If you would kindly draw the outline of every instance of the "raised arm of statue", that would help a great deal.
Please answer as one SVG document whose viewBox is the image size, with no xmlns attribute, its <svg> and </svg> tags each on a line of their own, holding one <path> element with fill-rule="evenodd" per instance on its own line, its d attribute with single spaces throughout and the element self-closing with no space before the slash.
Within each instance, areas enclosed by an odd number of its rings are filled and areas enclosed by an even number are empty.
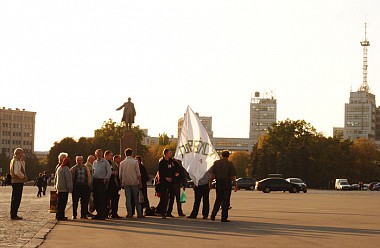
<svg viewBox="0 0 380 248">
<path fill-rule="evenodd" d="M 117 107 L 116 111 L 123 109 L 121 108 L 124 108 L 125 104 L 121 105 L 118 109 Z"/>
</svg>

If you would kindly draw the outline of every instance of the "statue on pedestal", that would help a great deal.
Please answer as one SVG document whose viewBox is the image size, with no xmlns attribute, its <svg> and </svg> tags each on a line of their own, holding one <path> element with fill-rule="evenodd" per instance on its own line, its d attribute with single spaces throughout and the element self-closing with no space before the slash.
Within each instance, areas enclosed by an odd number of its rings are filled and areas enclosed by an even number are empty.
<svg viewBox="0 0 380 248">
<path fill-rule="evenodd" d="M 116 111 L 123 109 L 121 108 L 124 108 L 123 115 L 121 122 L 124 122 L 126 125 L 127 130 L 131 130 L 132 129 L 132 125 L 134 122 L 134 118 L 136 115 L 136 113 L 134 105 L 131 101 L 131 99 L 129 96 L 128 101 L 129 102 L 126 102 L 118 108 L 117 107 Z"/>
</svg>

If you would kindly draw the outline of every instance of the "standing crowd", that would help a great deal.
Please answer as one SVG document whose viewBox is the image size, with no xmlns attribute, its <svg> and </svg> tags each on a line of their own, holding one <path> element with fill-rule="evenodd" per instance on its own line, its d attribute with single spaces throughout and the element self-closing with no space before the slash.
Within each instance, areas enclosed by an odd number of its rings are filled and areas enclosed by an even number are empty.
<svg viewBox="0 0 380 248">
<path fill-rule="evenodd" d="M 128 148 L 124 151 L 125 159 L 121 160 L 121 155 L 114 155 L 112 151 L 107 150 L 103 153 L 102 149 L 97 149 L 94 154 L 87 157 L 86 164 L 82 156 L 75 156 L 75 165 L 70 168 L 71 162 L 67 153 L 60 153 L 58 157 L 58 163 L 55 169 L 54 186 L 58 196 L 56 220 L 68 220 L 65 214 L 69 193 L 72 193 L 72 201 L 73 219 L 77 219 L 79 202 L 81 209 L 79 218 L 84 219 L 92 218 L 98 220 L 104 220 L 108 218 L 118 219 L 122 218 L 118 214 L 120 190 L 124 189 L 127 213 L 126 218 L 132 218 L 137 211 L 137 218 L 144 218 L 144 208 L 146 215 L 157 215 L 163 218 L 173 217 L 173 211 L 174 201 L 176 201 L 178 216 L 186 216 L 183 212 L 181 202 L 181 189 L 185 191 L 187 182 L 186 173 L 180 161 L 172 157 L 173 152 L 169 149 L 164 149 L 163 156 L 159 161 L 156 176 L 156 195 L 160 197 L 159 205 L 155 208 L 150 206 L 147 191 L 148 173 L 140 156 L 134 157 L 132 149 Z M 203 219 L 207 219 L 210 211 L 209 200 L 210 189 L 214 188 L 213 182 L 216 178 L 216 199 L 210 217 L 213 222 L 219 210 L 222 209 L 221 222 L 228 222 L 228 211 L 230 207 L 231 185 L 235 184 L 235 191 L 237 190 L 236 179 L 236 171 L 234 165 L 228 159 L 230 151 L 223 151 L 221 160 L 217 160 L 193 188 L 195 196 L 193 210 L 187 218 L 193 219 L 197 218 L 202 199 L 203 205 L 202 213 Z M 21 220 L 22 218 L 17 215 L 22 196 L 23 186 L 27 179 L 25 168 L 24 151 L 20 148 L 16 148 L 10 164 L 10 173 L 12 177 L 11 220 Z M 35 183 L 39 189 L 37 196 L 45 195 L 47 178 L 45 173 L 41 173 Z M 96 215 L 92 214 L 96 210 Z"/>
</svg>

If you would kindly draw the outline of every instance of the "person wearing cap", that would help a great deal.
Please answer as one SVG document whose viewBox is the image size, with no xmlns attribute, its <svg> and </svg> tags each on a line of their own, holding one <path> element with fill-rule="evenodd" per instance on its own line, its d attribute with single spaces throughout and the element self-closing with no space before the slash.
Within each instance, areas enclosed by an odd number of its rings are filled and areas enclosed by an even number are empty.
<svg viewBox="0 0 380 248">
<path fill-rule="evenodd" d="M 228 217 L 228 211 L 230 206 L 231 188 L 231 180 L 235 187 L 235 192 L 237 191 L 236 174 L 236 170 L 232 162 L 228 160 L 229 156 L 229 151 L 225 150 L 222 153 L 222 159 L 215 161 L 210 171 L 211 174 L 209 182 L 209 188 L 212 189 L 212 181 L 216 178 L 216 197 L 214 205 L 211 216 L 211 220 L 214 221 L 220 207 L 222 204 L 222 209 L 221 222 L 229 222 Z"/>
</svg>

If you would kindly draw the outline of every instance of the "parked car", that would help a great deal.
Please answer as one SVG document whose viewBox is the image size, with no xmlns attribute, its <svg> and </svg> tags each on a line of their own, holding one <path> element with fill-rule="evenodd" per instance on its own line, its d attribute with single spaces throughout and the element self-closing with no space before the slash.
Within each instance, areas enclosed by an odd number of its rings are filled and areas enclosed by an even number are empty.
<svg viewBox="0 0 380 248">
<path fill-rule="evenodd" d="M 380 183 L 378 183 L 373 186 L 373 190 L 380 191 Z"/>
<path fill-rule="evenodd" d="M 301 186 L 295 183 L 288 182 L 288 181 L 282 178 L 266 178 L 257 182 L 256 183 L 256 190 L 263 191 L 264 193 L 268 193 L 272 191 L 288 191 L 291 193 L 297 193 L 301 190 Z"/>
<path fill-rule="evenodd" d="M 291 183 L 294 183 L 299 185 L 301 189 L 299 189 L 305 193 L 307 193 L 307 187 L 306 183 L 304 183 L 302 179 L 298 178 L 287 178 L 286 180 Z"/>
<path fill-rule="evenodd" d="M 254 190 L 255 188 L 255 183 L 256 183 L 255 179 L 248 177 L 244 178 L 240 178 L 236 179 L 238 189 Z M 234 185 L 233 184 L 232 189 L 234 189 Z"/>
<path fill-rule="evenodd" d="M 350 190 L 360 190 L 360 185 L 358 184 L 354 184 L 350 185 L 349 191 Z"/>
<path fill-rule="evenodd" d="M 372 191 L 373 189 L 374 191 L 373 186 L 375 185 L 379 183 L 380 182 L 371 182 L 368 187 L 368 189 Z"/>
<path fill-rule="evenodd" d="M 336 179 L 335 185 L 335 189 L 338 190 L 350 190 L 351 186 L 348 182 L 348 180 L 346 179 Z"/>
</svg>

